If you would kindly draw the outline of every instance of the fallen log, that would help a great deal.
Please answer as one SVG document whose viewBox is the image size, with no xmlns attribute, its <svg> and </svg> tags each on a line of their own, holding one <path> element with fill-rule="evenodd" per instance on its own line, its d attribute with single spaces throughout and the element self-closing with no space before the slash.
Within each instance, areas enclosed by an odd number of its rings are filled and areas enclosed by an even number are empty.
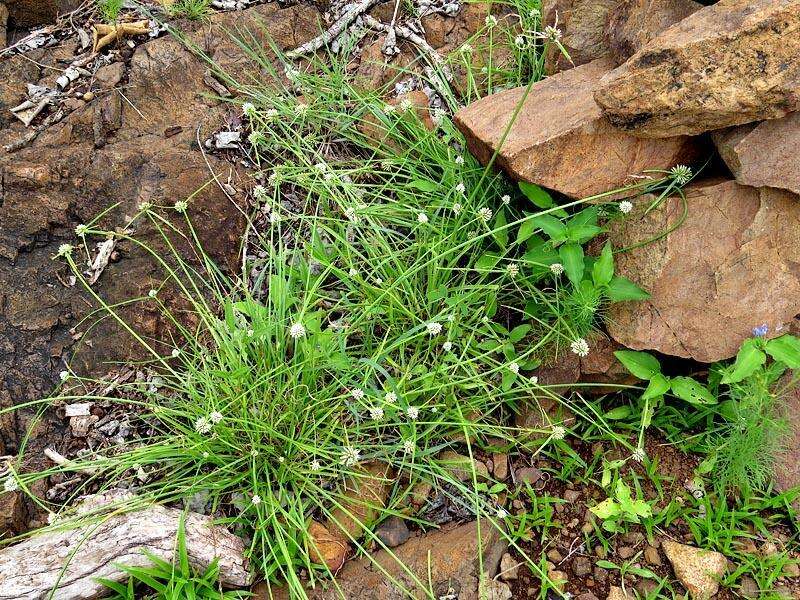
<svg viewBox="0 0 800 600">
<path fill-rule="evenodd" d="M 77 528 L 44 532 L 0 551 L 0 600 L 37 600 L 46 598 L 56 600 L 90 600 L 107 594 L 108 590 L 97 582 L 96 577 L 125 582 L 127 576 L 114 565 L 149 566 L 151 561 L 141 552 L 146 550 L 167 561 L 173 561 L 179 521 L 183 511 L 156 505 L 135 512 L 102 514 L 92 521 Z M 250 578 L 242 540 L 222 527 L 213 525 L 212 518 L 195 513 L 188 513 L 185 518 L 185 540 L 189 560 L 193 567 L 202 571 L 216 558 L 219 565 L 219 579 L 226 587 L 240 588 L 247 586 Z M 120 496 L 112 494 L 93 499 L 80 510 L 84 513 L 112 500 L 119 503 Z"/>
</svg>

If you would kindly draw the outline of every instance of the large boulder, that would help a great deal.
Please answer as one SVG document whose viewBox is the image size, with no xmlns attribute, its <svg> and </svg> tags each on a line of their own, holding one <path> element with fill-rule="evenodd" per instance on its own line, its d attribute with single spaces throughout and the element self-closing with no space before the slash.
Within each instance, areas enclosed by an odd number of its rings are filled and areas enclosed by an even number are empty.
<svg viewBox="0 0 800 600">
<path fill-rule="evenodd" d="M 611 11 L 607 29 L 607 45 L 618 63 L 623 63 L 664 30 L 702 8 L 701 4 L 692 0 L 624 0 Z"/>
<path fill-rule="evenodd" d="M 648 349 L 707 362 L 733 357 L 744 339 L 751 336 L 753 327 L 768 324 L 771 335 L 778 335 L 800 311 L 800 274 L 796 267 L 800 260 L 800 199 L 794 194 L 770 188 L 754 188 L 740 185 L 733 181 L 711 180 L 686 187 L 686 217 L 683 224 L 684 202 L 675 196 L 647 214 L 643 214 L 653 200 L 650 196 L 640 199 L 633 214 L 613 225 L 609 235 L 615 247 L 623 248 L 656 239 L 616 256 L 618 273 L 631 279 L 652 294 L 647 301 L 615 303 L 610 307 L 607 321 L 609 333 L 624 346 L 640 350 Z M 664 236 L 664 232 L 676 226 L 676 230 Z"/>
<path fill-rule="evenodd" d="M 594 96 L 614 125 L 645 137 L 667 137 L 682 134 L 693 134 L 764 119 L 778 118 L 800 108 L 800 46 L 800 0 L 723 0 L 693 13 L 649 42 L 627 62 L 605 77 Z"/>
<path fill-rule="evenodd" d="M 559 28 L 561 32 L 560 43 L 570 56 L 566 57 L 555 43 L 549 43 L 545 57 L 545 71 L 551 74 L 590 62 L 609 54 L 606 31 L 612 11 L 621 4 L 621 0 L 544 0 L 542 19 L 545 25 Z"/>
<path fill-rule="evenodd" d="M 55 22 L 58 16 L 74 10 L 82 4 L 82 0 L 4 0 L 9 14 L 9 26 L 23 28 L 36 26 Z"/>
<path fill-rule="evenodd" d="M 779 119 L 765 121 L 759 124 L 749 124 L 712 133 L 712 138 L 721 156 L 739 183 L 756 187 L 766 186 L 785 189 L 800 195 L 800 111 Z"/>
<path fill-rule="evenodd" d="M 610 58 L 604 58 L 557 74 L 534 84 L 526 97 L 524 87 L 505 91 L 486 97 L 458 111 L 455 116 L 455 124 L 465 134 L 469 150 L 485 165 L 499 148 L 496 164 L 516 179 L 534 183 L 560 192 L 574 198 L 583 198 L 624 186 L 631 176 L 648 169 L 663 169 L 694 160 L 698 155 L 698 145 L 686 136 L 664 140 L 651 140 L 634 137 L 610 125 L 593 99 L 592 94 L 600 79 L 614 66 Z M 520 103 L 522 107 L 501 147 L 501 141 Z"/>
</svg>

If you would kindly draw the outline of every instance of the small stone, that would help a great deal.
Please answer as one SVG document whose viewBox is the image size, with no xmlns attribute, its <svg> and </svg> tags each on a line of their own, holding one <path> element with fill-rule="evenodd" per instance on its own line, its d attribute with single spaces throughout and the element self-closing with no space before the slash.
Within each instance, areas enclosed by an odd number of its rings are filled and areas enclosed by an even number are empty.
<svg viewBox="0 0 800 600">
<path fill-rule="evenodd" d="M 323 525 L 313 520 L 308 529 L 308 534 L 310 539 L 309 548 L 309 557 L 314 563 L 327 565 L 332 571 L 338 570 L 344 563 L 349 549 L 348 544 L 333 534 Z"/>
<path fill-rule="evenodd" d="M 499 574 L 499 578 L 504 581 L 512 581 L 518 579 L 519 562 L 514 559 L 509 553 L 505 553 L 501 558 Z"/>
<path fill-rule="evenodd" d="M 575 490 L 568 489 L 564 493 L 564 499 L 569 503 L 573 503 L 577 501 L 580 497 L 580 492 Z"/>
<path fill-rule="evenodd" d="M 110 89 L 115 87 L 123 78 L 125 71 L 125 67 L 123 63 L 119 62 L 115 62 L 104 66 L 97 70 L 95 74 L 95 81 L 103 89 Z"/>
<path fill-rule="evenodd" d="M 592 564 L 591 560 L 587 557 L 583 556 L 578 556 L 573 560 L 572 565 L 572 569 L 574 574 L 579 577 L 584 577 L 590 574 L 592 570 Z"/>
<path fill-rule="evenodd" d="M 534 484 L 541 479 L 543 474 L 542 471 L 535 467 L 526 467 L 517 469 L 515 473 L 516 481 L 521 484 Z"/>
<path fill-rule="evenodd" d="M 609 589 L 609 593 L 606 600 L 633 600 L 632 594 L 629 594 L 620 587 L 613 586 Z"/>
<path fill-rule="evenodd" d="M 453 451 L 445 451 L 439 455 L 438 460 L 447 471 L 454 477 L 462 481 L 467 481 L 472 479 L 473 475 L 473 470 L 478 480 L 485 480 L 489 478 L 489 472 L 487 466 L 482 462 L 457 453 Z"/>
<path fill-rule="evenodd" d="M 70 417 L 87 416 L 91 414 L 91 409 L 93 405 L 93 402 L 84 402 L 82 403 L 76 403 L 70 404 L 65 406 L 65 416 Z"/>
<path fill-rule="evenodd" d="M 410 532 L 404 520 L 396 516 L 392 516 L 383 522 L 375 531 L 376 536 L 387 546 L 391 548 L 398 546 L 408 540 L 410 536 Z"/>
<path fill-rule="evenodd" d="M 693 600 L 707 600 L 717 593 L 719 586 L 719 581 L 725 573 L 727 562 L 725 556 L 717 552 L 705 550 L 671 541 L 663 541 L 663 548 L 677 578 L 688 592 Z"/>
<path fill-rule="evenodd" d="M 647 545 L 644 550 L 644 557 L 647 563 L 652 565 L 659 566 L 663 564 L 660 554 L 657 548 L 650 545 Z"/>
<path fill-rule="evenodd" d="M 623 546 L 617 549 L 617 553 L 620 558 L 624 560 L 630 559 L 635 553 L 635 548 L 628 546 Z"/>
<path fill-rule="evenodd" d="M 507 584 L 491 578 L 485 585 L 484 589 L 485 593 L 481 594 L 481 598 L 485 598 L 485 600 L 510 600 L 513 596 L 512 592 Z"/>
<path fill-rule="evenodd" d="M 548 576 L 558 590 L 563 591 L 568 580 L 567 576 L 564 572 L 557 570 L 553 570 L 548 572 Z"/>
<path fill-rule="evenodd" d="M 800 577 L 800 566 L 795 562 L 791 562 L 786 564 L 783 570 L 784 576 L 794 578 Z"/>
<path fill-rule="evenodd" d="M 493 470 L 495 478 L 499 481 L 502 481 L 506 479 L 509 471 L 508 466 L 508 459 L 507 455 L 499 453 L 494 453 L 492 459 L 494 465 Z"/>
<path fill-rule="evenodd" d="M 547 552 L 547 558 L 555 564 L 560 563 L 563 559 L 562 555 L 557 549 L 553 548 Z"/>
<path fill-rule="evenodd" d="M 748 576 L 741 577 L 740 583 L 739 594 L 746 598 L 758 598 L 760 595 L 760 590 L 756 581 L 752 578 Z"/>
<path fill-rule="evenodd" d="M 600 600 L 594 594 L 590 592 L 586 592 L 576 597 L 576 600 Z"/>
<path fill-rule="evenodd" d="M 594 551 L 596 555 L 597 556 L 602 559 L 606 558 L 607 554 L 607 550 L 602 545 L 599 545 L 595 546 Z"/>
</svg>

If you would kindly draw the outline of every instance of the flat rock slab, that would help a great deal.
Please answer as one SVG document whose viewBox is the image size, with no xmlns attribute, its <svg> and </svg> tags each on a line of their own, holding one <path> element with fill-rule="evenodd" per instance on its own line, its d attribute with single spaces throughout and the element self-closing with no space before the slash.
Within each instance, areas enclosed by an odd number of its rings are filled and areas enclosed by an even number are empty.
<svg viewBox="0 0 800 600">
<path fill-rule="evenodd" d="M 648 169 L 665 169 L 680 163 L 691 162 L 698 154 L 698 145 L 686 136 L 664 140 L 652 140 L 637 138 L 615 128 L 603 116 L 591 94 L 601 79 L 613 66 L 611 59 L 605 58 L 565 71 L 534 84 L 526 97 L 524 87 L 504 91 L 484 98 L 458 111 L 455 116 L 455 124 L 465 134 L 469 150 L 485 165 L 499 147 L 496 164 L 516 179 L 534 183 L 574 198 L 584 198 L 623 186 L 631 176 Z M 501 139 L 521 102 L 522 106 L 506 138 Z"/>
<path fill-rule="evenodd" d="M 606 37 L 606 32 L 611 12 L 620 4 L 620 0 L 544 0 L 543 7 L 543 24 L 556 27 L 562 32 L 561 43 L 570 55 L 568 59 L 555 44 L 549 44 L 545 57 L 545 71 L 551 74 L 593 61 L 610 53 Z"/>
<path fill-rule="evenodd" d="M 692 0 L 623 0 L 610 13 L 606 34 L 607 46 L 618 63 L 624 62 L 667 28 L 680 21 L 702 8 L 701 4 Z"/>
<path fill-rule="evenodd" d="M 88 600 L 106 595 L 107 589 L 97 582 L 96 577 L 125 582 L 128 576 L 114 565 L 149 566 L 151 561 L 141 552 L 146 550 L 164 560 L 171 561 L 174 555 L 178 525 L 183 511 L 156 506 L 136 512 L 101 516 L 84 527 L 39 534 L 0 551 L 0 600 L 37 600 L 48 598 L 55 600 Z M 185 520 L 186 547 L 191 565 L 201 570 L 205 569 L 216 557 L 219 561 L 220 581 L 226 585 L 241 588 L 247 585 L 250 577 L 242 540 L 222 527 L 215 526 L 211 517 L 189 512 Z"/>
<path fill-rule="evenodd" d="M 764 119 L 779 118 L 800 107 L 800 0 L 723 0 L 694 13 L 662 33 L 605 78 L 594 96 L 614 125 L 645 137 L 668 137 L 683 134 L 695 134 Z"/>
<path fill-rule="evenodd" d="M 800 311 L 800 273 L 797 268 L 800 258 L 800 199 L 794 194 L 770 188 L 754 188 L 740 185 L 733 181 L 713 180 L 688 186 L 685 190 L 688 212 L 684 224 L 665 237 L 616 256 L 617 271 L 652 293 L 649 301 L 614 303 L 609 310 L 608 329 L 613 338 L 625 346 L 639 350 L 648 349 L 705 362 L 712 362 L 734 356 L 743 340 L 751 336 L 753 327 L 766 323 L 770 329 L 769 336 L 778 335 Z M 624 248 L 660 236 L 682 218 L 684 208 L 681 199 L 671 198 L 644 217 L 643 210 L 653 200 L 646 197 L 637 202 L 635 213 L 611 227 L 610 237 L 615 248 Z"/>
<path fill-rule="evenodd" d="M 768 186 L 788 190 L 800 195 L 800 113 L 793 113 L 783 118 L 766 121 L 759 124 L 745 125 L 713 133 L 712 138 L 721 156 L 739 183 L 756 187 Z"/>
<path fill-rule="evenodd" d="M 677 578 L 689 593 L 692 600 L 707 600 L 716 594 L 719 589 L 719 581 L 725 573 L 727 562 L 725 556 L 717 552 L 705 550 L 667 540 L 663 542 L 663 548 L 675 572 Z"/>
</svg>

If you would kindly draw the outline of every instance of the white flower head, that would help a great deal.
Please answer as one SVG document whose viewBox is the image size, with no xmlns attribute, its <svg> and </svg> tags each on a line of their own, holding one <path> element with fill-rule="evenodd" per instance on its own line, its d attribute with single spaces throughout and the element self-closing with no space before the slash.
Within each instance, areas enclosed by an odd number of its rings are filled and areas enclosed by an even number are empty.
<svg viewBox="0 0 800 600">
<path fill-rule="evenodd" d="M 321 465 L 319 461 L 320 460 L 315 459 L 311 461 L 310 467 L 312 471 L 317 472 L 321 469 Z"/>
<path fill-rule="evenodd" d="M 69 378 L 70 374 L 67 370 L 64 370 L 59 373 L 59 377 L 61 381 L 65 381 Z"/>
<path fill-rule="evenodd" d="M 630 213 L 633 208 L 633 203 L 627 200 L 622 200 L 619 204 L 618 208 L 621 213 L 626 214 Z"/>
<path fill-rule="evenodd" d="M 487 222 L 492 218 L 493 212 L 490 208 L 484 207 L 478 210 L 478 216 L 482 221 Z"/>
<path fill-rule="evenodd" d="M 13 475 L 9 475 L 4 481 L 3 488 L 5 492 L 11 492 L 15 491 L 19 489 L 19 484 L 17 480 Z"/>
<path fill-rule="evenodd" d="M 510 195 L 506 194 L 501 197 L 501 199 L 502 203 L 506 205 L 510 204 L 511 199 Z"/>
<path fill-rule="evenodd" d="M 564 268 L 563 264 L 559 263 L 554 263 L 549 266 L 550 271 L 556 276 L 560 275 L 564 272 Z"/>
<path fill-rule="evenodd" d="M 204 416 L 200 416 L 195 422 L 195 430 L 199 433 L 204 435 L 208 433 L 212 430 L 213 425 L 209 419 Z"/>
<path fill-rule="evenodd" d="M 512 362 L 508 365 L 508 369 L 513 373 L 518 374 L 520 370 L 520 365 L 516 362 Z"/>
<path fill-rule="evenodd" d="M 149 211 L 152 207 L 152 203 L 148 201 L 143 201 L 138 205 L 138 209 L 141 211 L 145 212 Z"/>
<path fill-rule="evenodd" d="M 460 51 L 465 54 L 471 54 L 474 50 L 471 44 L 465 43 L 460 47 Z"/>
<path fill-rule="evenodd" d="M 678 185 L 683 185 L 687 183 L 691 180 L 692 176 L 692 169 L 685 165 L 677 165 L 670 170 L 670 174 Z"/>
<path fill-rule="evenodd" d="M 519 48 L 524 48 L 526 45 L 526 38 L 522 35 L 517 35 L 514 40 L 515 45 Z"/>
<path fill-rule="evenodd" d="M 348 272 L 349 276 L 351 277 L 355 277 L 358 275 L 358 271 L 353 267 L 351 267 Z"/>
<path fill-rule="evenodd" d="M 344 214 L 346 218 L 350 221 L 354 223 L 359 223 L 359 218 L 355 207 L 352 206 L 345 209 Z"/>
<path fill-rule="evenodd" d="M 306 329 L 303 324 L 299 322 L 296 322 L 291 325 L 289 331 L 290 338 L 297 339 L 306 335 Z"/>
<path fill-rule="evenodd" d="M 186 212 L 188 205 L 187 201 L 183 200 L 180 200 L 174 203 L 174 210 L 177 212 L 182 214 Z"/>
<path fill-rule="evenodd" d="M 371 419 L 375 421 L 381 421 L 384 417 L 385 413 L 382 407 L 377 406 L 369 408 L 369 414 Z"/>
<path fill-rule="evenodd" d="M 551 435 L 553 439 L 558 440 L 562 440 L 566 437 L 566 432 L 565 427 L 558 425 L 552 427 Z"/>
<path fill-rule="evenodd" d="M 346 446 L 342 451 L 340 457 L 340 462 L 343 466 L 350 467 L 354 466 L 360 461 L 361 457 L 359 450 L 350 446 Z"/>
<path fill-rule="evenodd" d="M 454 203 L 452 207 L 453 214 L 454 213 L 457 217 L 462 211 L 463 206 L 459 203 Z"/>
<path fill-rule="evenodd" d="M 414 107 L 413 102 L 408 98 L 405 97 L 400 100 L 399 105 L 400 109 L 404 112 L 406 112 L 410 110 Z"/>
<path fill-rule="evenodd" d="M 556 42 L 561 39 L 562 35 L 562 31 L 556 27 L 549 25 L 544 28 L 544 35 L 549 41 Z"/>
<path fill-rule="evenodd" d="M 426 328 L 428 332 L 431 336 L 435 336 L 440 334 L 442 330 L 442 325 L 436 321 L 432 321 L 426 324 Z"/>
<path fill-rule="evenodd" d="M 309 108 L 308 104 L 301 102 L 296 105 L 295 104 L 294 110 L 295 114 L 299 116 L 303 116 L 307 114 L 309 109 Z"/>
<path fill-rule="evenodd" d="M 248 136 L 248 142 L 254 147 L 262 145 L 266 143 L 267 139 L 264 133 L 257 130 L 253 130 Z"/>
<path fill-rule="evenodd" d="M 514 262 L 509 262 L 506 267 L 506 271 L 508 275 L 512 278 L 516 277 L 519 273 L 519 265 Z"/>
<path fill-rule="evenodd" d="M 383 108 L 384 113 L 389 114 L 395 113 L 397 109 L 396 105 L 386 103 Z"/>
<path fill-rule="evenodd" d="M 589 346 L 587 341 L 583 338 L 579 338 L 570 343 L 570 348 L 572 352 L 580 357 L 586 357 L 589 353 Z"/>
<path fill-rule="evenodd" d="M 171 352 L 171 356 L 174 358 L 176 358 L 180 355 L 181 351 L 179 348 L 173 348 Z"/>
<path fill-rule="evenodd" d="M 430 221 L 428 217 L 424 212 L 420 212 L 417 216 L 417 219 L 420 224 L 426 224 Z"/>
<path fill-rule="evenodd" d="M 490 28 L 491 28 L 497 25 L 497 18 L 492 15 L 488 15 L 485 19 L 485 25 Z"/>
<path fill-rule="evenodd" d="M 448 341 L 447 341 L 442 344 L 442 348 L 445 352 L 449 352 L 452 350 L 453 346 L 452 342 Z"/>
<path fill-rule="evenodd" d="M 417 420 L 419 417 L 420 411 L 418 407 L 412 406 L 408 406 L 406 410 L 406 413 L 409 419 L 413 420 Z"/>
<path fill-rule="evenodd" d="M 509 514 L 505 508 L 501 507 L 500 506 L 497 510 L 496 514 L 499 519 L 503 519 L 508 518 Z"/>
<path fill-rule="evenodd" d="M 538 381 L 538 376 L 534 375 L 531 375 L 529 379 L 530 383 L 534 385 L 537 385 L 539 380 Z"/>
<path fill-rule="evenodd" d="M 466 186 L 463 182 L 459 182 L 454 188 L 456 192 L 460 194 L 464 194 L 466 190 Z"/>
<path fill-rule="evenodd" d="M 75 234 L 79 237 L 83 238 L 88 232 L 89 227 L 85 224 L 80 224 L 75 227 Z"/>
<path fill-rule="evenodd" d="M 259 452 L 257 449 L 252 449 L 250 454 L 252 458 L 258 457 L 260 453 Z"/>
<path fill-rule="evenodd" d="M 644 448 L 638 446 L 631 455 L 631 458 L 637 462 L 642 463 L 646 458 L 646 454 Z"/>
<path fill-rule="evenodd" d="M 257 113 L 256 108 L 253 103 L 245 102 L 242 106 L 242 112 L 244 116 L 251 119 L 255 117 Z"/>
<path fill-rule="evenodd" d="M 66 256 L 71 255 L 73 250 L 73 246 L 69 244 L 61 244 L 58 249 L 57 256 L 62 257 Z"/>
<path fill-rule="evenodd" d="M 221 412 L 217 411 L 214 411 L 209 414 L 208 420 L 213 424 L 217 424 L 219 423 L 223 420 L 223 416 Z"/>
<path fill-rule="evenodd" d="M 156 298 L 157 296 L 157 290 L 153 289 L 150 289 L 148 292 L 148 296 L 151 298 Z"/>
<path fill-rule="evenodd" d="M 384 399 L 387 403 L 392 404 L 396 402 L 397 401 L 397 397 L 396 393 L 390 391 L 385 394 Z"/>
<path fill-rule="evenodd" d="M 271 120 L 278 116 L 280 112 L 276 109 L 272 108 L 273 109 L 268 109 L 265 113 L 265 117 L 270 120 Z"/>
<path fill-rule="evenodd" d="M 413 454 L 415 450 L 415 445 L 413 441 L 414 440 L 405 440 L 402 446 L 404 455 L 405 454 Z"/>
<path fill-rule="evenodd" d="M 254 494 L 251 499 L 252 504 L 256 506 L 260 504 L 262 500 L 260 496 L 258 494 Z"/>
<path fill-rule="evenodd" d="M 462 155 L 457 155 L 454 160 L 455 164 L 459 165 L 463 165 L 465 161 Z"/>
<path fill-rule="evenodd" d="M 365 394 L 363 390 L 359 388 L 355 388 L 351 390 L 351 396 L 352 396 L 354 400 L 358 401 L 362 400 L 365 396 Z"/>
</svg>

